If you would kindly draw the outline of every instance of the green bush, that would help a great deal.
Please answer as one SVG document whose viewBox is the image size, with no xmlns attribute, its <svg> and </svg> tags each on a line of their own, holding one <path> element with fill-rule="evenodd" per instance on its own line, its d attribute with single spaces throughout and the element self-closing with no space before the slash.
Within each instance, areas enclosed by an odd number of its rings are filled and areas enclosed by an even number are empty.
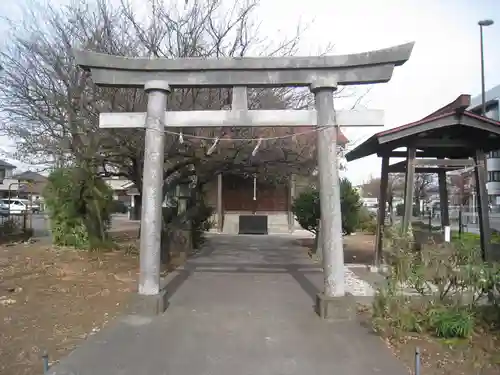
<svg viewBox="0 0 500 375">
<path fill-rule="evenodd" d="M 318 229 L 318 225 L 320 218 L 320 203 L 319 192 L 315 189 L 310 189 L 301 193 L 294 201 L 292 206 L 292 210 L 298 223 L 300 224 L 302 228 L 311 232 L 317 234 Z"/>
<path fill-rule="evenodd" d="M 91 168 L 84 166 L 79 167 L 55 169 L 50 175 L 43 194 L 50 219 L 53 241 L 56 245 L 73 247 L 81 249 L 95 249 L 109 246 L 107 231 L 109 226 L 112 206 L 112 191 L 101 178 L 97 177 Z"/>
<path fill-rule="evenodd" d="M 360 231 L 371 234 L 376 234 L 377 228 L 376 214 L 375 214 L 371 212 L 365 207 L 361 207 L 359 213 L 359 225 L 358 227 Z"/>
<path fill-rule="evenodd" d="M 340 182 L 341 203 L 342 221 L 342 228 L 345 234 L 350 234 L 355 232 L 358 227 L 359 223 L 359 216 L 360 210 L 362 206 L 358 192 L 354 189 L 350 181 L 344 178 Z"/>
<path fill-rule="evenodd" d="M 214 208 L 207 205 L 205 200 L 201 194 L 195 202 L 195 208 L 191 214 L 191 220 L 192 240 L 193 248 L 198 249 L 202 246 L 205 241 L 205 233 L 212 228 L 213 222 L 212 224 L 211 218 L 214 212 Z"/>
<path fill-rule="evenodd" d="M 428 316 L 428 327 L 437 337 L 446 338 L 466 338 L 471 336 L 475 323 L 475 319 L 473 313 L 469 310 L 462 308 L 451 307 L 453 308 L 441 308 L 434 310 L 430 310 Z"/>
<path fill-rule="evenodd" d="M 292 209 L 296 219 L 302 228 L 316 234 L 318 230 L 318 226 L 320 218 L 320 203 L 319 192 L 315 189 L 309 189 L 298 196 L 293 202 Z M 359 226 L 360 222 L 359 218 L 362 205 L 360 201 L 359 195 L 348 179 L 340 179 L 341 206 L 342 222 L 342 229 L 345 234 L 352 234 Z"/>
</svg>

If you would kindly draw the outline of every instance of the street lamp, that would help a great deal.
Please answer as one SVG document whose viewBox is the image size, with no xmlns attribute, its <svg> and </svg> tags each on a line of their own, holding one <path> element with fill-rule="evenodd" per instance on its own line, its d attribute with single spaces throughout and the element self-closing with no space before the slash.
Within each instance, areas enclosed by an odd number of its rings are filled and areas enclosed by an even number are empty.
<svg viewBox="0 0 500 375">
<path fill-rule="evenodd" d="M 485 91 L 485 82 L 484 61 L 484 57 L 483 34 L 483 27 L 485 27 L 493 25 L 494 21 L 490 19 L 486 19 L 484 20 L 479 20 L 478 24 L 480 28 L 480 42 L 481 64 L 481 74 L 482 96 L 482 115 L 486 117 L 486 112 Z"/>
</svg>

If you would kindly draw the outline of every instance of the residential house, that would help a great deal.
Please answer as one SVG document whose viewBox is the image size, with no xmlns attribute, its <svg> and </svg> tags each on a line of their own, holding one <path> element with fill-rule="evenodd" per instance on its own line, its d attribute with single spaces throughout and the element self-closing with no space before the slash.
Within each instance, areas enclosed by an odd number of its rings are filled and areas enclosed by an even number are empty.
<svg viewBox="0 0 500 375">
<path fill-rule="evenodd" d="M 42 193 L 47 181 L 47 178 L 39 173 L 28 171 L 17 174 L 15 174 L 15 166 L 5 161 L 0 160 L 0 198 L 16 197 L 21 198 L 28 199 L 41 204 L 43 201 Z"/>
<path fill-rule="evenodd" d="M 500 143 L 499 146 L 499 150 L 490 152 L 487 159 L 487 189 L 490 203 L 497 211 L 500 207 Z M 498 121 L 500 120 L 499 102 L 500 100 L 500 85 L 498 85 L 485 92 L 485 103 L 486 111 L 485 116 Z M 482 95 L 478 95 L 471 99 L 467 109 L 473 112 L 480 114 L 482 113 Z"/>
<path fill-rule="evenodd" d="M 134 192 L 131 188 L 134 186 L 132 182 L 128 180 L 121 177 L 110 177 L 105 179 L 106 184 L 112 189 L 113 193 L 113 199 L 121 201 L 127 204 L 132 204 L 133 199 L 131 197 Z"/>
</svg>

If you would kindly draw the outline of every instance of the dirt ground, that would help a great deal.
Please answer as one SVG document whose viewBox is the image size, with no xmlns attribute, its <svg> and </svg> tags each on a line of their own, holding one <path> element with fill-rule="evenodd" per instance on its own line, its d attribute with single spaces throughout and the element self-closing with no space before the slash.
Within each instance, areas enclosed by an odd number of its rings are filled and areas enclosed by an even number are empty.
<svg viewBox="0 0 500 375">
<path fill-rule="evenodd" d="M 343 237 L 344 245 L 344 261 L 348 264 L 364 264 L 369 265 L 373 264 L 373 260 L 375 239 L 374 235 L 362 233 L 355 233 L 355 234 Z M 312 250 L 314 246 L 314 239 L 307 238 L 309 239 L 302 239 L 298 240 L 299 244 Z"/>
<path fill-rule="evenodd" d="M 479 328 L 470 340 L 440 340 L 427 335 L 406 335 L 398 337 L 383 338 L 390 350 L 406 364 L 411 374 L 415 367 L 415 349 L 419 347 L 421 354 L 421 375 L 474 375 L 478 374 L 485 375 L 500 375 L 500 332 L 486 332 Z M 346 263 L 357 264 L 372 264 L 374 248 L 375 236 L 368 234 L 358 233 L 354 235 L 344 237 L 344 258 Z M 363 308 L 359 314 L 363 325 L 370 325 L 369 319 L 370 315 L 368 311 Z M 312 249 L 314 245 L 314 240 L 300 240 L 302 246 Z"/>
<path fill-rule="evenodd" d="M 125 309 L 130 297 L 130 292 L 135 291 L 138 272 L 138 259 L 136 252 L 124 245 L 124 250 L 107 253 L 90 253 L 65 249 L 56 249 L 40 243 L 0 246 L 0 375 L 13 375 L 41 374 L 43 370 L 41 355 L 46 351 L 51 362 L 56 361 L 70 352 L 82 339 L 99 330 L 111 319 Z"/>
<path fill-rule="evenodd" d="M 125 310 L 132 292 L 136 291 L 138 271 L 138 257 L 134 245 L 137 232 L 133 227 L 132 233 L 121 232 L 114 237 L 122 242 L 122 250 L 108 253 L 95 253 L 55 248 L 41 242 L 0 246 L 0 375 L 22 375 L 41 374 L 43 370 L 41 355 L 47 351 L 51 364 L 66 355 L 88 335 L 98 331 L 111 319 Z M 353 263 L 371 262 L 373 247 L 373 236 L 359 234 L 346 237 L 346 261 Z M 313 247 L 311 242 L 303 246 Z"/>
<path fill-rule="evenodd" d="M 424 334 L 410 334 L 382 337 L 391 351 L 407 365 L 410 373 L 414 375 L 415 365 L 415 350 L 419 347 L 421 362 L 421 375 L 500 375 L 500 332 L 487 332 L 478 327 L 470 339 L 440 339 Z M 370 326 L 370 314 L 364 307 L 359 313 L 363 325 Z"/>
<path fill-rule="evenodd" d="M 98 331 L 111 319 L 125 310 L 132 292 L 136 291 L 138 271 L 138 259 L 133 242 L 125 234 L 122 239 L 122 250 L 109 253 L 91 254 L 87 252 L 53 248 L 41 243 L 0 246 L 0 375 L 30 375 L 43 373 L 41 356 L 46 350 L 52 363 L 65 356 L 88 335 Z M 479 330 L 469 342 L 441 341 L 428 336 L 408 336 L 386 339 L 388 347 L 407 364 L 409 370 L 413 370 L 415 348 L 419 347 L 422 354 L 422 375 L 475 374 L 491 375 L 500 373 L 500 367 L 493 368 L 492 362 L 500 365 L 500 337 Z M 374 235 L 357 234 L 344 238 L 346 263 L 371 264 L 374 245 Z M 360 316 L 364 324 L 368 324 L 368 311 L 361 311 Z M 303 246 L 312 248 L 314 241 L 300 240 Z"/>
<path fill-rule="evenodd" d="M 360 264 L 365 264 L 369 265 L 373 264 L 375 247 L 375 235 L 361 233 L 357 233 L 352 235 L 344 237 L 344 257 L 345 263 Z"/>
</svg>

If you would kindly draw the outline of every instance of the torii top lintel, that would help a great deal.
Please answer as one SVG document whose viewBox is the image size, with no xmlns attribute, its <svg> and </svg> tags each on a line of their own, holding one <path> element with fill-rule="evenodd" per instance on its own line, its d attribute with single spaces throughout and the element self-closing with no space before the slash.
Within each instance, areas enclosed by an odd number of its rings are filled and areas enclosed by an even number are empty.
<svg viewBox="0 0 500 375">
<path fill-rule="evenodd" d="M 364 53 L 345 55 L 305 57 L 271 57 L 265 58 L 255 57 L 210 59 L 194 58 L 169 59 L 163 58 L 131 58 L 79 50 L 74 51 L 76 62 L 82 68 L 91 72 L 94 82 L 102 86 L 142 88 L 147 81 L 164 80 L 172 87 L 182 88 L 197 87 L 229 87 L 236 86 L 263 87 L 308 86 L 316 80 L 336 80 L 339 85 L 352 85 L 382 83 L 390 80 L 395 66 L 403 65 L 410 58 L 414 42 L 406 44 Z"/>
</svg>

